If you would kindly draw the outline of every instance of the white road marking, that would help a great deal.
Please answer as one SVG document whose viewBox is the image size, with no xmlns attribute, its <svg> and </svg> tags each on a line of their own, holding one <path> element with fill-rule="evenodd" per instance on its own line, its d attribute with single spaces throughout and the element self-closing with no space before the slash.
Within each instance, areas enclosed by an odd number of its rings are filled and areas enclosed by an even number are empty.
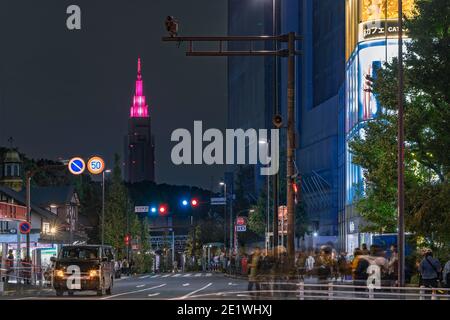
<svg viewBox="0 0 450 320">
<path fill-rule="evenodd" d="M 147 275 L 139 277 L 139 279 L 144 279 L 150 277 L 150 275 Z"/>
<path fill-rule="evenodd" d="M 213 284 L 211 283 L 208 284 L 201 288 L 191 292 L 183 296 L 178 298 L 173 298 L 169 300 L 179 300 L 179 299 L 181 300 L 186 299 L 195 294 L 211 286 Z"/>
<path fill-rule="evenodd" d="M 183 277 L 188 277 L 192 275 L 193 274 L 188 273 L 188 274 L 183 275 Z"/>
<path fill-rule="evenodd" d="M 158 275 L 153 275 L 155 276 L 151 276 L 151 278 L 155 278 L 160 276 Z"/>
<path fill-rule="evenodd" d="M 138 285 L 135 287 L 140 288 L 145 286 L 145 284 L 140 284 L 142 285 Z"/>
<path fill-rule="evenodd" d="M 100 299 L 103 300 L 110 299 L 112 298 L 121 296 L 126 295 L 143 292 L 166 286 L 166 284 L 163 284 L 156 286 L 139 290 L 131 291 L 117 294 L 109 296 Z"/>
<path fill-rule="evenodd" d="M 183 274 L 180 273 L 176 273 L 178 274 L 173 275 L 173 277 L 179 277 Z"/>
<path fill-rule="evenodd" d="M 200 273 L 198 273 L 194 275 L 196 276 L 194 277 L 199 277 L 203 274 Z"/>
<path fill-rule="evenodd" d="M 207 277 L 212 276 L 212 273 L 207 273 L 206 275 Z"/>
<path fill-rule="evenodd" d="M 160 295 L 160 293 L 151 293 L 153 294 L 148 294 L 148 297 L 151 297 Z"/>
<path fill-rule="evenodd" d="M 182 285 L 183 287 L 191 285 L 188 283 L 186 283 Z"/>
<path fill-rule="evenodd" d="M 166 278 L 170 276 L 171 276 L 171 274 L 167 274 L 160 277 L 165 278 Z"/>
</svg>

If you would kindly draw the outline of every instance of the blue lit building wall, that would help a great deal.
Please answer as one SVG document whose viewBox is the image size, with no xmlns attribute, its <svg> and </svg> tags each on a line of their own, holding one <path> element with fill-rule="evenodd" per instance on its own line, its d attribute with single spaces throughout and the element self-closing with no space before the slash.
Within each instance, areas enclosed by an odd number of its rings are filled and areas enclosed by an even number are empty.
<svg viewBox="0 0 450 320">
<path fill-rule="evenodd" d="M 297 142 L 296 165 L 302 176 L 302 197 L 313 228 L 324 241 L 336 241 L 338 234 L 338 189 L 339 181 L 338 158 L 338 116 L 339 108 L 343 108 L 344 101 L 345 59 L 344 41 L 345 37 L 345 0 L 323 0 L 319 1 L 309 0 L 290 1 L 286 0 L 282 2 L 282 32 L 297 31 L 304 39 L 299 43 L 298 48 L 303 54 L 297 58 L 296 106 L 297 110 L 296 121 L 298 138 Z M 285 111 L 286 101 L 286 61 L 282 62 L 282 80 L 281 103 Z"/>
<path fill-rule="evenodd" d="M 338 141 L 339 110 L 343 113 L 343 102 L 345 71 L 345 52 L 344 48 L 345 30 L 345 0 L 277 0 L 280 10 L 280 33 L 293 31 L 303 36 L 303 40 L 298 42 L 297 49 L 302 51 L 302 55 L 297 57 L 296 84 L 296 108 L 297 142 L 296 165 L 303 178 L 302 193 L 308 215 L 313 223 L 313 229 L 323 237 L 338 238 L 338 183 L 343 180 L 340 174 L 338 163 L 339 146 Z M 229 113 L 228 120 L 229 128 L 258 128 L 271 125 L 273 102 L 273 58 L 238 57 L 229 59 Z M 229 35 L 237 35 L 272 34 L 272 0 L 229 0 Z M 282 117 L 286 120 L 287 60 L 282 57 L 279 61 L 280 76 L 279 99 Z M 255 173 L 256 184 L 255 191 L 264 184 L 264 177 L 260 178 L 258 169 Z M 286 149 L 286 130 L 281 130 L 281 148 Z M 285 174 L 285 160 L 281 159 L 280 164 L 282 170 L 281 175 Z M 233 44 L 231 48 L 239 48 L 239 44 Z M 280 198 L 280 204 L 284 203 L 286 199 Z M 345 148 L 341 145 L 341 154 Z"/>
</svg>

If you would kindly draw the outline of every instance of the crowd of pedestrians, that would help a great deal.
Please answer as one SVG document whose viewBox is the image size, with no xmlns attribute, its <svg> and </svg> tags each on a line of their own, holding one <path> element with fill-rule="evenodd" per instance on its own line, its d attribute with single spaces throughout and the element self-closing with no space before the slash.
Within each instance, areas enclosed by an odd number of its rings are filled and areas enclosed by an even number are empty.
<svg viewBox="0 0 450 320">
<path fill-rule="evenodd" d="M 318 249 L 310 249 L 296 253 L 294 268 L 292 268 L 284 248 L 279 249 L 276 257 L 272 251 L 255 248 L 248 258 L 248 266 L 245 270 L 248 274 L 248 290 L 257 292 L 267 289 L 263 287 L 265 283 L 272 282 L 272 289 L 279 282 L 294 280 L 315 283 L 345 283 L 358 287 L 366 288 L 369 282 L 382 287 L 396 287 L 398 279 L 398 267 L 399 259 L 396 245 L 391 245 L 388 251 L 377 245 L 373 245 L 369 248 L 363 244 L 360 248 L 356 248 L 351 256 L 346 252 L 337 252 L 332 246 L 323 246 Z M 430 288 L 450 287 L 450 259 L 443 268 L 438 259 L 433 257 L 433 253 L 430 249 L 423 251 L 416 265 L 417 272 L 419 276 L 419 286 Z"/>
</svg>

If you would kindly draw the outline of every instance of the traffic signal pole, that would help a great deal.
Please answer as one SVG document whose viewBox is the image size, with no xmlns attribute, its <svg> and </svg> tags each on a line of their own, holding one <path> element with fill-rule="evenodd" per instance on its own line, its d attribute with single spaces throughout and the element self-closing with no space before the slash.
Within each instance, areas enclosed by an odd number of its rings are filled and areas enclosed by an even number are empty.
<svg viewBox="0 0 450 320">
<path fill-rule="evenodd" d="M 295 137 L 295 104 L 294 106 L 295 98 L 295 33 L 290 32 L 288 36 L 288 78 L 287 87 L 287 113 L 288 115 L 287 124 L 287 184 L 287 252 L 291 265 L 293 265 L 295 254 L 295 231 L 294 227 L 295 219 L 295 206 L 293 184 L 295 180 L 294 164 L 295 150 L 296 146 Z"/>
<path fill-rule="evenodd" d="M 161 41 L 168 42 L 175 42 L 179 43 L 184 42 L 188 42 L 187 56 L 220 57 L 245 56 L 261 56 L 288 57 L 288 79 L 287 102 L 287 165 L 287 199 L 286 199 L 288 219 L 287 233 L 287 252 L 292 265 L 295 255 L 295 231 L 294 227 L 295 221 L 294 194 L 293 190 L 294 172 L 295 142 L 295 56 L 302 52 L 295 50 L 296 41 L 303 39 L 292 32 L 283 35 L 265 36 L 203 36 L 181 37 L 163 37 Z M 253 42 L 265 42 L 267 41 L 288 43 L 288 49 L 262 50 L 253 50 Z M 246 42 L 250 45 L 248 50 L 229 50 L 223 47 L 223 42 Z M 217 43 L 217 50 L 199 51 L 194 49 L 194 42 L 204 42 Z M 274 227 L 274 236 L 275 234 L 277 223 Z"/>
</svg>

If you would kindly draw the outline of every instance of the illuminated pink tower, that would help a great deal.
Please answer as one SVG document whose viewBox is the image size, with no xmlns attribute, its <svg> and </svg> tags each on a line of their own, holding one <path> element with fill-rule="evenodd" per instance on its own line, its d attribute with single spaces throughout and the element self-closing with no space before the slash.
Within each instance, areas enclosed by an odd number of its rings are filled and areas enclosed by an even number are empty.
<svg viewBox="0 0 450 320">
<path fill-rule="evenodd" d="M 135 90 L 130 111 L 130 115 L 128 129 L 128 133 L 125 139 L 124 161 L 125 167 L 124 169 L 125 181 L 131 183 L 146 181 L 155 181 L 154 162 L 154 140 L 151 131 L 151 119 L 149 115 L 149 110 L 143 90 L 143 83 L 141 69 L 141 60 L 138 58 L 137 78 L 135 84 Z"/>
</svg>

